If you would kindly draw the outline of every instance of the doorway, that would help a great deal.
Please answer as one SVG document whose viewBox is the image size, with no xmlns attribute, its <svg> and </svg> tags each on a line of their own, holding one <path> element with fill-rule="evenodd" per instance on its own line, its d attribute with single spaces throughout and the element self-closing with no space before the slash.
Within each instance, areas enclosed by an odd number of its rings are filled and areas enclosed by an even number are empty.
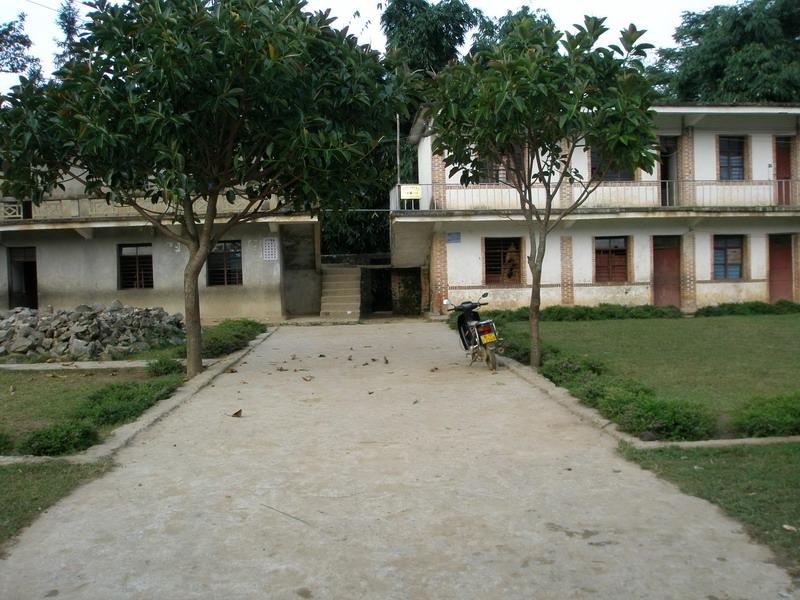
<svg viewBox="0 0 800 600">
<path fill-rule="evenodd" d="M 678 187 L 677 158 L 678 140 L 677 136 L 660 136 L 659 141 L 660 181 L 660 203 L 662 207 L 674 206 L 678 205 L 677 191 Z"/>
<path fill-rule="evenodd" d="M 653 276 L 654 304 L 658 306 L 680 306 L 680 252 L 681 236 L 653 236 Z"/>
<path fill-rule="evenodd" d="M 9 248 L 8 274 L 9 308 L 21 307 L 38 308 L 38 288 L 37 284 L 36 251 L 35 247 L 25 247 L 21 248 Z"/>
<path fill-rule="evenodd" d="M 771 234 L 769 238 L 769 263 L 768 267 L 769 291 L 769 300 L 774 303 L 778 300 L 793 300 L 792 240 L 791 234 Z"/>
<path fill-rule="evenodd" d="M 777 137 L 775 144 L 775 176 L 777 189 L 776 190 L 776 203 L 780 206 L 787 206 L 791 204 L 791 143 L 792 139 L 789 137 Z"/>
</svg>

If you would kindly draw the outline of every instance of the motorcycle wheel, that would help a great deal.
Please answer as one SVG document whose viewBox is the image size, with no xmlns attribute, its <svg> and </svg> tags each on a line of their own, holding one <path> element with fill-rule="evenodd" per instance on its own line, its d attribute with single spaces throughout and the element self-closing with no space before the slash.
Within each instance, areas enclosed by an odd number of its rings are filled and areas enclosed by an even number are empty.
<svg viewBox="0 0 800 600">
<path fill-rule="evenodd" d="M 497 370 L 497 361 L 496 354 L 494 349 L 487 346 L 484 348 L 485 358 L 485 362 L 492 372 Z"/>
</svg>

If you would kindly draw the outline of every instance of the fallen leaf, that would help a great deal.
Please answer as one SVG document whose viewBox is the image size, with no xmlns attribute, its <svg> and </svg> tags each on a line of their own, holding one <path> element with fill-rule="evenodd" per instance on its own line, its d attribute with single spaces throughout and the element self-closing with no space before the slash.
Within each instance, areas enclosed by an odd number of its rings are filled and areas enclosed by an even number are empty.
<svg viewBox="0 0 800 600">
<path fill-rule="evenodd" d="M 284 372 L 288 371 L 288 369 L 282 366 L 279 366 L 277 370 L 278 371 Z"/>
<path fill-rule="evenodd" d="M 796 532 L 799 530 L 795 527 L 787 524 L 784 524 L 782 527 L 784 530 L 792 532 Z"/>
<path fill-rule="evenodd" d="M 242 409 L 239 409 L 232 414 L 229 416 L 238 418 L 242 416 Z"/>
<path fill-rule="evenodd" d="M 292 354 L 291 356 L 291 360 L 296 360 L 296 358 L 297 358 L 295 354 Z"/>
<path fill-rule="evenodd" d="M 438 371 L 438 368 L 436 367 L 434 367 L 430 369 L 430 372 L 434 372 Z"/>
<path fill-rule="evenodd" d="M 302 379 L 307 382 L 309 382 L 315 378 L 312 376 L 303 376 Z"/>
<path fill-rule="evenodd" d="M 327 356 L 324 354 L 319 354 L 318 358 L 319 357 L 320 358 L 324 358 Z"/>
<path fill-rule="evenodd" d="M 369 364 L 369 362 L 366 362 L 361 365 L 363 366 L 368 366 Z"/>
<path fill-rule="evenodd" d="M 228 373 L 237 373 L 238 371 L 238 370 L 234 368 L 230 368 L 229 370 L 228 368 Z"/>
<path fill-rule="evenodd" d="M 389 364 L 389 361 L 387 357 L 386 356 L 382 357 L 384 358 L 384 362 L 385 364 Z"/>
<path fill-rule="evenodd" d="M 412 404 L 414 405 L 419 403 L 419 400 L 414 400 Z"/>
<path fill-rule="evenodd" d="M 240 384 L 248 384 L 248 382 L 246 381 L 240 381 Z"/>
<path fill-rule="evenodd" d="M 368 391 L 368 395 L 370 395 L 374 394 L 374 391 Z"/>
<path fill-rule="evenodd" d="M 352 361 L 353 358 L 352 355 L 349 355 L 347 359 L 348 361 Z"/>
</svg>

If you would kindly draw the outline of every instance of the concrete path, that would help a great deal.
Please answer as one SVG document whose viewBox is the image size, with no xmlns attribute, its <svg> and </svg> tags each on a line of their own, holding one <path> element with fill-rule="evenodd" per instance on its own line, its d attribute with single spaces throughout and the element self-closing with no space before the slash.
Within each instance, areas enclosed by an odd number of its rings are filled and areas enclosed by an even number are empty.
<svg viewBox="0 0 800 600">
<path fill-rule="evenodd" d="M 142 368 L 147 367 L 149 360 L 118 360 L 114 361 L 62 361 L 50 363 L 6 363 L 0 364 L 0 370 L 9 370 L 22 371 L 84 369 L 94 370 L 103 369 Z M 203 359 L 203 365 L 207 367 L 216 363 L 220 359 Z"/>
<path fill-rule="evenodd" d="M 443 324 L 407 323 L 337 327 L 283 328 L 255 350 L 241 364 L 138 438 L 118 455 L 120 466 L 101 479 L 83 487 L 42 516 L 0 562 L 0 598 L 161 599 L 579 599 L 778 599 L 796 597 L 787 574 L 772 563 L 770 551 L 751 542 L 739 525 L 706 502 L 688 496 L 616 455 L 614 440 L 582 422 L 506 369 L 490 376 L 482 365 L 467 366 L 452 334 Z M 241 407 L 243 418 L 226 417 Z"/>
</svg>

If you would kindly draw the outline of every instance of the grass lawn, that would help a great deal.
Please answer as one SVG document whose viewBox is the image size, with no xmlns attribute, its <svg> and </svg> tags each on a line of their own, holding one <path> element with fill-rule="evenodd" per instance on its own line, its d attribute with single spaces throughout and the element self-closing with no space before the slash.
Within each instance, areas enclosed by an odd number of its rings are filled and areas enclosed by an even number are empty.
<svg viewBox="0 0 800 600">
<path fill-rule="evenodd" d="M 680 398 L 703 404 L 719 416 L 724 415 L 756 396 L 772 396 L 797 391 L 800 387 L 798 360 L 800 353 L 800 315 L 772 315 L 682 319 L 661 319 L 566 322 L 542 322 L 541 329 L 543 342 L 567 352 L 600 360 L 615 374 L 637 380 L 655 389 L 657 396 L 667 399 Z M 527 343 L 529 323 L 525 321 L 505 323 L 500 333 L 514 343 Z"/>
<path fill-rule="evenodd" d="M 648 450 L 637 450 L 627 445 L 622 445 L 622 453 L 645 468 L 674 483 L 685 493 L 705 499 L 721 507 L 727 514 L 743 523 L 754 538 L 770 546 L 794 576 L 800 576 L 800 531 L 793 531 L 789 528 L 800 529 L 800 444 L 775 444 L 762 446 L 743 446 L 717 449 L 703 448 L 685 449 L 671 448 Z"/>
<path fill-rule="evenodd" d="M 49 463 L 35 464 L 6 465 L 0 466 L 0 546 L 33 521 L 41 513 L 81 484 L 102 475 L 110 468 L 110 462 L 104 462 L 84 465 L 72 464 L 60 461 L 47 462 Z"/>
<path fill-rule="evenodd" d="M 70 417 L 85 398 L 93 391 L 107 384 L 128 381 L 143 382 L 149 379 L 145 369 L 123 369 L 81 370 L 66 370 L 38 371 L 22 371 L 0 370 L 0 431 L 10 436 L 14 444 L 32 431 Z"/>
</svg>

